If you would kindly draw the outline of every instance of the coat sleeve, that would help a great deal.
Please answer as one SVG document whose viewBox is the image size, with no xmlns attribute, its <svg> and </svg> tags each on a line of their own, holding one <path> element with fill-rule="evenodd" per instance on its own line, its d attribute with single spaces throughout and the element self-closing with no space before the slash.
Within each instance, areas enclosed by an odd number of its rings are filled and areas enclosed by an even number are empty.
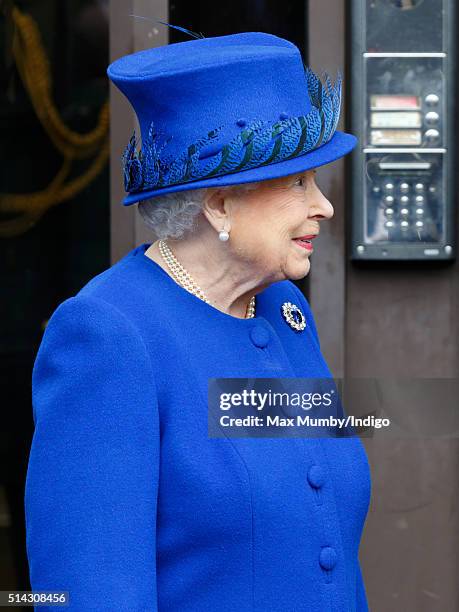
<svg viewBox="0 0 459 612">
<path fill-rule="evenodd" d="M 87 612 L 91 610 L 157 612 L 156 573 L 156 518 L 159 464 L 159 421 L 155 386 L 150 358 L 138 330 L 117 308 L 98 298 L 77 296 L 62 302 L 50 318 L 35 360 L 32 376 L 32 398 L 35 429 L 30 450 L 25 489 L 26 542 L 32 591 L 69 591 L 69 611 Z M 38 607 L 40 611 L 56 608 Z"/>
</svg>

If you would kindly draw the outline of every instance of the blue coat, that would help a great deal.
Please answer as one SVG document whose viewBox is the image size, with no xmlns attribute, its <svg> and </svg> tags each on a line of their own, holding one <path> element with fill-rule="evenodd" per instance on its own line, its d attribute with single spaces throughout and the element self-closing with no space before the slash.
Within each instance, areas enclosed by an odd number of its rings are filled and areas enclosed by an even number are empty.
<svg viewBox="0 0 459 612">
<path fill-rule="evenodd" d="M 92 280 L 77 295 L 62 302 L 50 318 L 35 361 L 32 381 L 35 430 L 30 454 L 25 491 L 27 546 L 32 590 L 70 591 L 70 611 L 87 612 L 360 612 L 368 610 L 358 557 L 359 544 L 370 500 L 370 474 L 365 450 L 359 438 L 208 438 L 207 378 L 216 377 L 332 377 L 321 353 L 314 320 L 307 301 L 291 281 L 276 282 L 258 295 L 255 319 L 241 319 L 222 313 L 180 287 L 159 265 L 143 254 L 149 244 L 142 244 Z M 279 307 L 287 300 L 300 306 L 308 322 L 303 333 L 296 333 L 283 319 Z"/>
</svg>

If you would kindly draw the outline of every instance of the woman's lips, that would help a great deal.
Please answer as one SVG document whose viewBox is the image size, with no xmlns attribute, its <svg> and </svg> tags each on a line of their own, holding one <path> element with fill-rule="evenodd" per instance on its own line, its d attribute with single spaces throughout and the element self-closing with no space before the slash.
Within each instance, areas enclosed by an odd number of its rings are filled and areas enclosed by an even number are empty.
<svg viewBox="0 0 459 612">
<path fill-rule="evenodd" d="M 309 251 L 313 251 L 312 241 L 312 236 L 311 239 L 301 238 L 296 238 L 292 240 L 301 248 L 305 249 Z"/>
</svg>

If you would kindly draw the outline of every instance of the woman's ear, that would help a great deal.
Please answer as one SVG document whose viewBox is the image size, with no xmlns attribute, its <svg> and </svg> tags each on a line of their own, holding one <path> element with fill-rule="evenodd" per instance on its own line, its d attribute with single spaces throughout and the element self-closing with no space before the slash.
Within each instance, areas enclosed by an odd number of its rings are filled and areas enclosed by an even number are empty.
<svg viewBox="0 0 459 612">
<path fill-rule="evenodd" d="M 202 211 L 203 214 L 214 229 L 218 232 L 224 229 L 229 232 L 231 228 L 231 221 L 230 217 L 232 205 L 232 199 L 228 191 L 217 188 L 208 188 L 207 192 L 205 196 Z"/>
</svg>

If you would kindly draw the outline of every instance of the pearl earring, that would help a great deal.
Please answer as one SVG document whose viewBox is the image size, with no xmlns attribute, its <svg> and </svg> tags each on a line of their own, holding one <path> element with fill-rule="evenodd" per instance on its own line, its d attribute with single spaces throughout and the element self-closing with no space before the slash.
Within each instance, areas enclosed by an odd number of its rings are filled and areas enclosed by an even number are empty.
<svg viewBox="0 0 459 612">
<path fill-rule="evenodd" d="M 223 241 L 228 241 L 229 237 L 229 232 L 225 230 L 221 230 L 219 233 L 219 240 Z"/>
</svg>

